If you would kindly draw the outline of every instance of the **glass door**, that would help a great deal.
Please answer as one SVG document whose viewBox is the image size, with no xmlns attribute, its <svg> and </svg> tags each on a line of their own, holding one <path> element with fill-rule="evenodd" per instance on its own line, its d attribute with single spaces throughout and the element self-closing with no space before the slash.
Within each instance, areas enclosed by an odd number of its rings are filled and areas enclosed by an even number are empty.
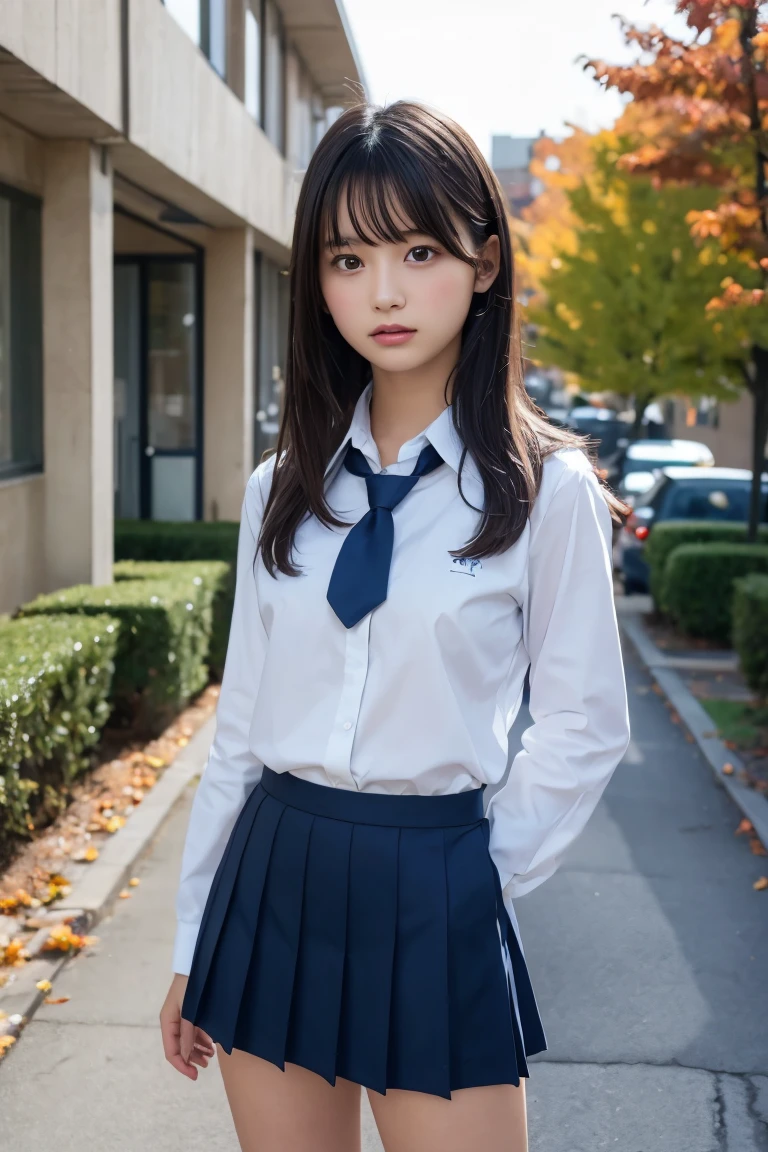
<svg viewBox="0 0 768 1152">
<path fill-rule="evenodd" d="M 194 520 L 198 514 L 199 436 L 200 431 L 198 334 L 200 325 L 197 304 L 197 269 L 194 261 L 153 258 L 147 261 L 147 349 L 145 425 L 146 493 L 145 515 L 154 520 Z"/>
<path fill-rule="evenodd" d="M 115 500 L 114 513 L 116 518 L 139 518 L 141 514 L 141 430 L 140 407 L 141 382 L 140 277 L 138 263 L 116 263 L 114 270 L 114 440 Z"/>
<path fill-rule="evenodd" d="M 202 501 L 201 446 L 201 263 L 196 256 L 125 256 L 116 261 L 114 294 L 115 388 L 115 516 L 161 520 L 193 520 L 200 517 Z"/>
</svg>

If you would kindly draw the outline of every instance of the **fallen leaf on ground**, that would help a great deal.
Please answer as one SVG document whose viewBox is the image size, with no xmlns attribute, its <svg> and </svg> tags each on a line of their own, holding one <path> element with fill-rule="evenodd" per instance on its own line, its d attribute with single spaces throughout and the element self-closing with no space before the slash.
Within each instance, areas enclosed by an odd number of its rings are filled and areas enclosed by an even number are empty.
<svg viewBox="0 0 768 1152">
<path fill-rule="evenodd" d="M 728 775 L 733 775 L 734 769 L 732 763 L 726 762 L 722 768 L 722 773 Z"/>
<path fill-rule="evenodd" d="M 63 996 L 56 998 L 48 997 L 44 998 L 44 1003 L 49 1004 L 60 1004 L 68 1002 L 72 998 L 68 996 Z"/>
<path fill-rule="evenodd" d="M 751 821 L 747 818 L 743 818 L 735 831 L 736 835 L 753 832 L 753 826 Z"/>
<path fill-rule="evenodd" d="M 762 876 L 753 884 L 753 888 L 758 891 L 768 889 L 768 876 Z"/>
<path fill-rule="evenodd" d="M 753 854 L 760 856 L 768 856 L 768 851 L 757 836 L 751 836 L 749 842 L 750 848 Z"/>
</svg>

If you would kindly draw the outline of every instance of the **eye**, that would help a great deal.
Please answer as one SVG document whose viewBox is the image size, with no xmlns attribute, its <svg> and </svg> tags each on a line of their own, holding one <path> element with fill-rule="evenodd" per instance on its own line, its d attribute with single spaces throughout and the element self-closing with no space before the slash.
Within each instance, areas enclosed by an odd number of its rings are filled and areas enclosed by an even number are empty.
<svg viewBox="0 0 768 1152">
<path fill-rule="evenodd" d="M 439 254 L 435 248 L 428 246 L 418 246 L 410 249 L 409 255 L 412 253 L 427 253 L 431 252 L 435 255 Z M 415 263 L 426 263 L 431 261 L 424 259 L 416 259 Z"/>
<path fill-rule="evenodd" d="M 337 266 L 338 262 L 349 260 L 355 260 L 359 262 L 359 258 L 351 254 L 342 254 L 333 258 L 330 262 L 332 266 Z M 344 270 L 351 271 L 357 270 L 348 268 Z"/>
</svg>

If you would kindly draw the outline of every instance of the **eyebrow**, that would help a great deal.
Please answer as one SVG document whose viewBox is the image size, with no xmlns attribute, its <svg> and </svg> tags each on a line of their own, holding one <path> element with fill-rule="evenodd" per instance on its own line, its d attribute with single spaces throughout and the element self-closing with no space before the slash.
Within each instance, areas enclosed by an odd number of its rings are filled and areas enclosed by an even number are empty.
<svg viewBox="0 0 768 1152">
<path fill-rule="evenodd" d="M 334 244 L 332 240 L 327 240 L 325 244 L 325 249 L 328 250 L 337 247 L 350 247 L 356 244 L 365 243 L 357 236 L 351 237 L 342 237 L 338 244 Z M 419 235 L 432 235 L 419 229 L 409 229 L 402 234 L 406 238 L 410 236 Z"/>
</svg>

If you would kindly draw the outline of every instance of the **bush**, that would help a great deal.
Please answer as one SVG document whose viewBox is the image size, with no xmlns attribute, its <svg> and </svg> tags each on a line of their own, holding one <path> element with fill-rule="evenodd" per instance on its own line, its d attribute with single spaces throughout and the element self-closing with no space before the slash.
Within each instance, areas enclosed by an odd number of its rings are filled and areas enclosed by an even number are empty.
<svg viewBox="0 0 768 1152">
<path fill-rule="evenodd" d="M 39 813 L 49 815 L 61 806 L 61 788 L 68 785 L 88 764 L 87 750 L 96 743 L 110 710 L 108 699 L 114 671 L 119 628 L 117 619 L 100 614 L 86 618 L 79 616 L 38 616 L 26 619 L 0 621 L 0 835 L 2 859 L 6 858 L 7 837 L 12 834 L 25 835 L 35 826 L 33 817 Z"/>
<path fill-rule="evenodd" d="M 236 560 L 239 525 L 237 521 L 184 521 L 116 520 L 115 525 L 115 560 L 135 559 L 140 560 L 184 561 L 189 560 L 223 560 L 234 564 Z"/>
<path fill-rule="evenodd" d="M 672 551 L 680 545 L 698 543 L 746 543 L 747 525 L 743 522 L 720 522 L 671 520 L 661 522 L 653 526 L 648 538 L 645 550 L 645 556 L 649 565 L 649 585 L 657 610 L 664 612 L 669 611 L 665 596 L 665 573 L 667 561 Z M 768 544 L 768 525 L 759 525 L 758 542 Z"/>
<path fill-rule="evenodd" d="M 123 560 L 114 565 L 113 574 L 115 581 L 136 580 L 162 580 L 186 573 L 191 581 L 198 576 L 212 589 L 212 624 L 208 654 L 208 664 L 214 677 L 220 680 L 223 670 L 231 620 L 234 589 L 232 575 L 234 568 L 224 561 L 145 561 Z"/>
<path fill-rule="evenodd" d="M 106 611 L 120 621 L 113 685 L 113 722 L 130 723 L 142 733 L 150 734 L 161 730 L 197 691 L 202 689 L 208 678 L 207 659 L 212 621 L 213 584 L 184 571 L 160 580 L 126 580 L 103 586 L 80 585 L 40 597 L 22 607 L 19 614 L 26 617 L 64 613 L 95 615 Z"/>
<path fill-rule="evenodd" d="M 120 561 L 128 560 L 149 561 L 185 561 L 218 560 L 227 562 L 230 566 L 227 583 L 220 587 L 214 599 L 214 627 L 209 657 L 212 674 L 218 678 L 222 675 L 230 626 L 234 593 L 239 525 L 237 521 L 205 521 L 175 522 L 140 520 L 117 520 L 115 526 L 115 560 Z"/>
<path fill-rule="evenodd" d="M 750 688 L 763 699 L 768 695 L 768 576 L 760 573 L 752 573 L 747 576 L 737 578 L 734 583 L 732 626 L 733 644 L 738 654 L 742 671 Z"/>
<path fill-rule="evenodd" d="M 727 645 L 731 642 L 733 587 L 736 578 L 755 572 L 768 572 L 768 546 L 737 543 L 693 543 L 678 545 L 669 556 L 665 571 L 664 598 L 671 616 L 685 631 L 694 636 L 705 637 Z"/>
</svg>

